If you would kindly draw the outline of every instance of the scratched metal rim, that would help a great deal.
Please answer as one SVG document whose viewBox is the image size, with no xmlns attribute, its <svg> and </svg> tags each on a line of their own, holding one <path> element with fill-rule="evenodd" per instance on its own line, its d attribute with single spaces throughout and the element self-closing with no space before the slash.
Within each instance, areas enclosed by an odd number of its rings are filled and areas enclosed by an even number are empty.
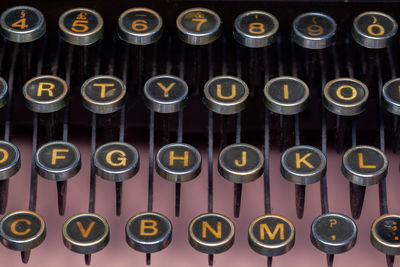
<svg viewBox="0 0 400 267">
<path fill-rule="evenodd" d="M 42 217 L 38 214 L 32 211 L 28 210 L 18 210 L 9 213 L 2 218 L 0 222 L 0 240 L 3 245 L 10 249 L 17 251 L 28 251 L 40 245 L 44 240 L 46 236 L 46 225 Z M 3 229 L 3 225 L 6 219 L 12 216 L 21 213 L 28 213 L 35 217 L 40 221 L 41 225 L 39 231 L 33 236 L 27 239 L 23 240 L 17 240 L 12 238 L 4 233 Z M 7 240 L 4 238 L 7 237 Z"/>
<path fill-rule="evenodd" d="M 172 234 L 173 228 L 172 224 L 168 218 L 160 213 L 154 212 L 142 212 L 130 218 L 126 224 L 125 229 L 126 241 L 129 246 L 137 251 L 147 253 L 154 253 L 160 251 L 165 248 L 169 245 L 172 239 Z M 163 238 L 158 240 L 152 241 L 143 241 L 139 240 L 133 235 L 129 229 L 129 227 L 132 223 L 134 221 L 138 219 L 143 216 L 150 216 L 148 215 L 160 218 L 166 222 L 167 222 L 167 234 L 163 236 Z"/>
<path fill-rule="evenodd" d="M 85 108 L 90 111 L 97 114 L 109 114 L 120 110 L 126 101 L 126 87 L 123 81 L 118 78 L 114 76 L 108 75 L 97 75 L 85 81 L 81 88 L 82 103 Z M 101 102 L 91 99 L 86 93 L 86 88 L 90 83 L 97 79 L 110 79 L 118 83 L 122 87 L 121 93 L 118 97 L 109 101 L 105 102 Z"/>
<path fill-rule="evenodd" d="M 381 12 L 375 11 L 368 11 L 358 15 L 353 21 L 352 34 L 353 38 L 358 44 L 367 48 L 374 49 L 379 49 L 387 47 L 391 42 L 393 38 L 397 33 L 398 25 L 395 19 L 389 15 Z M 377 37 L 365 34 L 359 30 L 357 25 L 360 18 L 366 15 L 377 15 L 385 17 L 390 20 L 393 24 L 393 29 L 388 34 L 383 37 Z"/>
<path fill-rule="evenodd" d="M 0 22 L 1 26 L 0 30 L 4 37 L 9 40 L 13 42 L 19 43 L 23 43 L 32 42 L 40 38 L 45 34 L 46 30 L 46 24 L 45 19 L 42 13 L 37 9 L 33 7 L 29 6 L 17 6 L 10 8 L 3 12 L 0 18 Z M 20 9 L 28 9 L 34 13 L 38 16 L 38 25 L 30 30 L 22 32 L 17 32 L 13 29 L 8 26 L 5 21 L 5 17 L 11 12 Z"/>
<path fill-rule="evenodd" d="M 65 41 L 74 45 L 83 46 L 90 45 L 96 42 L 102 38 L 104 29 L 104 23 L 101 15 L 96 11 L 92 9 L 79 7 L 78 8 L 74 8 L 67 11 L 63 13 L 60 17 L 58 21 L 59 31 L 61 38 Z M 65 27 L 64 22 L 65 17 L 71 13 L 77 11 L 81 11 L 90 13 L 96 17 L 98 23 L 96 27 L 88 33 L 78 33 L 70 30 Z"/>
<path fill-rule="evenodd" d="M 277 33 L 279 28 L 279 22 L 275 16 L 270 13 L 264 11 L 258 10 L 251 10 L 253 11 L 248 11 L 241 14 L 235 19 L 234 26 L 233 35 L 236 41 L 242 45 L 248 47 L 255 48 L 259 48 L 267 46 L 272 44 L 276 41 L 277 37 Z M 239 24 L 240 20 L 245 17 L 254 14 L 258 14 L 269 17 L 273 22 L 273 27 L 270 31 L 263 34 L 255 35 L 251 35 L 244 32 L 240 29 Z"/>
<path fill-rule="evenodd" d="M 318 149 L 312 146 L 304 145 L 297 145 L 299 146 L 294 146 L 288 149 L 282 153 L 280 161 L 281 164 L 280 169 L 282 175 L 286 180 L 295 184 L 302 185 L 312 184 L 317 182 L 325 175 L 327 162 L 326 158 L 324 153 Z M 319 166 L 308 173 L 297 173 L 289 168 L 286 162 L 286 158 L 289 153 L 293 150 L 299 149 L 300 148 L 312 150 L 315 153 L 320 157 L 321 163 Z"/>
<path fill-rule="evenodd" d="M 400 255 L 400 243 L 396 243 L 388 242 L 380 238 L 380 237 L 376 232 L 376 227 L 379 221 L 386 218 L 391 217 L 395 217 L 400 220 L 400 215 L 398 214 L 385 214 L 375 219 L 371 226 L 370 235 L 370 241 L 373 246 L 379 251 L 388 255 Z"/>
<path fill-rule="evenodd" d="M 97 175 L 106 180 L 114 182 L 122 182 L 127 180 L 131 178 L 136 175 L 139 170 L 140 166 L 140 156 L 136 148 L 128 143 L 122 142 L 110 142 L 104 144 L 98 148 L 95 152 L 94 157 L 94 165 Z M 127 166 L 125 166 L 123 170 L 115 171 L 117 170 L 111 170 L 106 168 L 99 163 L 99 158 L 101 150 L 109 146 L 113 146 L 114 145 L 124 146 L 131 150 L 136 156 L 136 160 L 133 160 L 131 164 Z"/>
<path fill-rule="evenodd" d="M 143 91 L 144 93 L 144 103 L 149 109 L 159 113 L 173 113 L 178 111 L 184 108 L 187 102 L 188 98 L 188 93 L 189 91 L 187 83 L 182 79 L 178 77 L 171 75 L 159 75 L 153 77 L 146 81 Z M 180 97 L 176 99 L 172 100 L 158 100 L 153 98 L 149 92 L 149 86 L 153 81 L 162 78 L 166 78 L 174 80 L 178 83 L 182 84 L 184 89 L 184 94 Z"/>
<path fill-rule="evenodd" d="M 372 146 L 360 145 L 347 150 L 343 156 L 342 161 L 342 165 L 341 169 L 344 176 L 351 182 L 358 185 L 363 186 L 367 186 L 374 185 L 379 183 L 386 178 L 387 173 L 388 169 L 388 161 L 386 155 L 379 149 Z M 372 150 L 379 154 L 383 159 L 383 164 L 382 168 L 372 173 L 365 174 L 354 171 L 349 165 L 347 159 L 350 153 L 357 149 L 367 149 Z"/>
<path fill-rule="evenodd" d="M 282 255 L 286 253 L 292 249 L 295 243 L 295 228 L 292 222 L 288 219 L 286 217 L 274 214 L 263 215 L 258 217 L 251 222 L 248 229 L 248 242 L 251 248 L 256 252 L 262 255 L 271 257 L 276 256 Z M 253 231 L 255 224 L 267 217 L 271 217 L 283 220 L 288 224 L 291 230 L 289 238 L 284 242 L 280 244 L 274 245 L 266 245 L 258 240 L 255 235 Z"/>
<path fill-rule="evenodd" d="M 197 250 L 203 253 L 212 254 L 217 254 L 222 253 L 230 249 L 234 243 L 235 237 L 235 228 L 233 222 L 227 217 L 223 215 L 216 213 L 206 213 L 198 216 L 193 219 L 190 223 L 188 229 L 189 242 L 192 247 Z M 218 217 L 225 221 L 229 224 L 231 230 L 227 237 L 223 239 L 218 242 L 206 242 L 201 240 L 197 238 L 193 231 L 193 227 L 195 222 L 203 218 L 203 217 L 213 216 Z"/>
<path fill-rule="evenodd" d="M 292 24 L 292 38 L 296 44 L 304 48 L 313 49 L 321 49 L 326 48 L 332 45 L 335 40 L 337 27 L 335 20 L 331 17 L 323 13 L 317 12 L 309 12 L 300 15 L 296 17 Z M 327 20 L 332 24 L 332 31 L 322 37 L 318 37 L 306 36 L 298 30 L 297 26 L 300 20 L 307 16 L 315 16 L 322 17 Z"/>
<path fill-rule="evenodd" d="M 221 176 L 227 180 L 236 183 L 240 184 L 252 182 L 260 177 L 264 171 L 264 157 L 262 152 L 256 147 L 252 145 L 245 143 L 236 143 L 238 144 L 233 144 L 226 147 L 221 151 L 218 157 L 218 170 Z M 249 148 L 256 152 L 260 160 L 256 166 L 252 170 L 246 171 L 237 171 L 233 170 L 227 166 L 223 163 L 222 159 L 226 153 L 228 153 L 230 149 L 243 146 Z"/>
<path fill-rule="evenodd" d="M 97 252 L 105 248 L 109 241 L 109 225 L 107 221 L 102 216 L 92 213 L 80 213 L 70 217 L 63 225 L 62 232 L 63 238 L 63 242 L 66 247 L 72 251 L 82 254 L 92 254 Z M 81 217 L 92 217 L 98 219 L 104 224 L 105 230 L 102 236 L 96 240 L 91 242 L 80 242 L 73 239 L 68 233 L 67 228 L 70 223 L 74 220 Z"/>
<path fill-rule="evenodd" d="M 215 12 L 209 9 L 205 8 L 198 7 L 196 8 L 191 8 L 184 11 L 180 13 L 176 20 L 177 32 L 179 38 L 184 42 L 193 45 L 205 45 L 211 43 L 219 38 L 221 34 L 222 23 L 219 15 Z M 202 33 L 198 33 L 186 30 L 182 24 L 182 18 L 187 14 L 194 11 L 198 11 L 212 14 L 216 18 L 217 24 L 213 29 L 208 32 Z"/>
<path fill-rule="evenodd" d="M 162 17 L 158 13 L 151 9 L 142 7 L 132 8 L 125 11 L 121 14 L 118 20 L 118 31 L 117 31 L 119 38 L 131 44 L 136 45 L 148 45 L 157 42 L 161 38 L 162 34 L 162 28 L 163 24 Z M 123 21 L 125 16 L 130 13 L 138 11 L 144 11 L 152 14 L 158 19 L 158 23 L 156 27 L 150 32 L 142 33 L 137 32 L 133 33 L 128 29 L 124 26 Z"/>
<path fill-rule="evenodd" d="M 310 239 L 313 245 L 318 249 L 328 254 L 339 254 L 348 251 L 353 248 L 356 243 L 358 230 L 357 226 L 353 220 L 349 217 L 343 214 L 339 213 L 326 213 L 328 214 L 323 214 L 314 219 L 311 225 Z M 319 219 L 326 217 L 333 217 L 331 216 L 339 217 L 350 223 L 353 229 L 352 235 L 346 240 L 340 243 L 336 242 L 334 243 L 326 240 L 316 239 L 317 233 L 315 228 L 317 223 Z"/>
</svg>

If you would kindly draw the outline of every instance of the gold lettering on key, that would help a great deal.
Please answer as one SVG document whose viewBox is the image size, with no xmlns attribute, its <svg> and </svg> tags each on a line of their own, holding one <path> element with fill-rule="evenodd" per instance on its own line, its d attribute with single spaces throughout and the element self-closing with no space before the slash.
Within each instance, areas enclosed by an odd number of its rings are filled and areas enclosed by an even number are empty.
<svg viewBox="0 0 400 267">
<path fill-rule="evenodd" d="M 210 226 L 208 222 L 203 221 L 202 224 L 202 238 L 206 238 L 207 236 L 207 230 L 213 235 L 217 238 L 220 239 L 222 238 L 222 224 L 221 222 L 217 222 L 217 231 L 213 228 Z"/>
<path fill-rule="evenodd" d="M 118 166 L 126 166 L 127 159 L 126 156 L 125 152 L 121 150 L 113 150 L 109 152 L 108 152 L 106 156 L 106 161 L 109 165 L 117 167 Z M 112 157 L 114 154 L 118 154 L 117 161 L 119 162 L 114 162 L 112 159 Z"/>
<path fill-rule="evenodd" d="M 273 232 L 272 232 L 267 224 L 260 224 L 260 240 L 264 240 L 265 238 L 265 233 L 267 234 L 269 239 L 271 240 L 275 240 L 276 237 L 279 232 L 279 238 L 280 240 L 284 240 L 284 227 L 283 223 L 278 223 L 275 227 Z"/>
<path fill-rule="evenodd" d="M 242 167 L 246 166 L 247 162 L 247 153 L 246 151 L 242 151 L 242 155 L 241 162 L 238 161 L 240 160 L 235 160 L 234 162 L 236 166 L 241 167 Z"/>
</svg>

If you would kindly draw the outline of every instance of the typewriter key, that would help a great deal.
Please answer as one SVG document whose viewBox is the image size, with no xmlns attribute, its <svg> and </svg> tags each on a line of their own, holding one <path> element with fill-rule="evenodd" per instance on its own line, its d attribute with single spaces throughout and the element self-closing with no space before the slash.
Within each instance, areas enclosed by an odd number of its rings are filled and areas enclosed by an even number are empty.
<svg viewBox="0 0 400 267">
<path fill-rule="evenodd" d="M 74 252 L 82 254 L 92 254 L 97 252 L 103 249 L 108 244 L 109 240 L 109 226 L 106 220 L 102 217 L 96 214 L 92 213 L 83 213 L 72 216 L 63 224 L 62 232 L 64 245 L 69 249 Z"/>
<path fill-rule="evenodd" d="M 203 253 L 210 254 L 215 254 L 224 252 L 231 248 L 234 242 L 235 230 L 233 222 L 228 218 L 222 215 L 214 213 L 207 213 L 199 216 L 193 219 L 190 223 L 188 233 L 189 231 L 189 242 L 192 247 L 199 251 Z"/>
<path fill-rule="evenodd" d="M 218 160 L 218 170 L 221 176 L 226 179 L 232 182 L 240 184 L 247 183 L 255 180 L 261 176 L 263 172 L 264 162 L 264 158 L 262 152 L 257 148 L 251 145 L 242 143 L 236 143 L 238 144 L 233 144 L 226 147 L 220 152 Z"/>
<path fill-rule="evenodd" d="M 280 169 L 283 177 L 290 182 L 300 185 L 305 185 L 315 183 L 319 181 L 326 173 L 326 158 L 324 154 L 318 149 L 314 147 L 310 146 L 302 145 L 298 145 L 300 146 L 295 146 L 288 149 L 282 154 L 281 159 L 281 165 Z"/>
<path fill-rule="evenodd" d="M 1 32 L 4 38 L 13 42 L 20 43 L 25 43 L 34 41 L 38 39 L 44 35 L 46 31 L 46 25 L 45 20 L 43 15 L 40 11 L 35 8 L 27 6 L 17 6 L 8 9 L 2 13 L 0 18 Z"/>
<path fill-rule="evenodd" d="M 177 77 L 169 75 L 162 75 L 153 77 L 146 82 L 144 86 L 144 100 L 147 107 L 152 110 L 159 113 L 171 113 L 176 112 L 182 109 L 186 103 L 188 95 L 188 87 L 185 81 Z"/>
<path fill-rule="evenodd" d="M 204 91 L 203 102 L 206 107 L 216 113 L 225 115 L 229 115 L 238 113 L 246 108 L 249 94 L 249 89 L 247 85 L 241 79 L 231 76 L 219 76 L 211 79 L 206 83 L 204 87 Z"/>
<path fill-rule="evenodd" d="M 382 91 L 383 89 L 383 102 L 384 106 L 388 112 L 389 112 L 396 115 L 400 115 L 400 96 L 399 92 L 400 84 L 400 78 L 399 78 L 388 81 L 384 84 Z"/>
<path fill-rule="evenodd" d="M 328 47 L 335 41 L 336 27 L 336 22 L 329 16 L 322 13 L 312 12 L 308 13 L 305 13 L 295 18 L 292 25 L 292 38 L 295 43 L 300 46 L 304 48 L 313 49 L 322 49 Z"/>
<path fill-rule="evenodd" d="M 33 78 L 26 82 L 23 88 L 23 94 L 25 99 L 25 103 L 28 109 L 35 112 L 42 113 L 49 113 L 57 111 L 63 108 L 67 105 L 68 101 L 69 90 L 66 82 L 62 79 L 56 76 L 46 75 L 41 75 Z"/>
<path fill-rule="evenodd" d="M 294 246 L 295 240 L 295 229 L 291 221 L 284 217 L 283 216 L 268 214 L 259 217 L 252 221 L 249 227 L 248 232 L 248 241 L 251 248 L 256 252 L 262 255 L 270 257 L 274 256 L 278 256 L 287 253 Z"/>
<path fill-rule="evenodd" d="M 257 48 L 264 47 L 270 45 L 275 42 L 277 38 L 277 34 L 279 27 L 279 23 L 275 16 L 269 13 L 262 11 L 249 11 L 241 14 L 235 19 L 234 26 L 233 35 L 237 42 L 244 46 L 253 48 Z"/>
<path fill-rule="evenodd" d="M 311 229 L 310 238 L 313 245 L 318 249 L 328 254 L 336 254 L 343 253 L 353 248 L 356 242 L 357 236 L 357 227 L 355 223 L 352 219 L 345 215 L 337 213 L 328 213 L 319 216 L 312 222 Z"/>
<path fill-rule="evenodd" d="M 380 183 L 386 177 L 388 166 L 388 161 L 384 153 L 378 149 L 374 147 L 370 146 L 356 146 L 346 151 L 343 157 L 342 162 L 342 172 L 345 177 L 351 182 L 358 185 L 363 186 L 368 186 Z"/>
<path fill-rule="evenodd" d="M 121 109 L 124 104 L 126 100 L 126 88 L 124 83 L 119 79 L 113 76 L 96 76 L 89 79 L 82 85 L 81 92 L 82 98 L 82 102 L 85 108 L 94 113 L 101 114 L 107 114 L 112 113 Z"/>
<path fill-rule="evenodd" d="M 46 234 L 46 228 L 45 223 L 41 216 L 33 211 L 23 210 L 18 210 L 8 214 L 1 219 L 0 224 L 0 239 L 2 244 L 8 248 L 14 250 L 23 252 L 27 252 L 34 248 L 38 246 L 44 241 Z"/>
<path fill-rule="evenodd" d="M 148 253 L 152 253 L 160 251 L 165 248 L 169 245 L 172 239 L 172 225 L 168 218 L 161 214 L 153 212 L 145 212 L 134 216 L 130 218 L 126 225 L 126 241 L 129 246 L 136 250 L 140 252 Z"/>
<path fill-rule="evenodd" d="M 166 180 L 178 183 L 190 181 L 198 176 L 201 170 L 201 161 L 202 163 L 201 155 L 197 149 L 190 145 L 182 143 L 174 143 L 163 146 L 158 152 L 156 156 L 156 170 L 159 175 Z"/>
<path fill-rule="evenodd" d="M 372 48 L 376 49 L 380 48 L 384 48 L 388 46 L 397 32 L 398 26 L 397 22 L 390 16 L 384 13 L 379 12 L 375 11 L 366 12 L 359 15 L 355 18 L 353 22 L 352 33 L 354 40 L 359 44 L 367 48 Z"/>
<path fill-rule="evenodd" d="M 302 111 L 306 108 L 309 95 L 309 88 L 304 82 L 297 78 L 293 77 L 278 77 L 268 81 L 264 88 L 264 103 L 267 108 L 272 112 L 284 115 L 293 115 L 298 113 Z"/>
<path fill-rule="evenodd" d="M 76 8 L 67 11 L 61 15 L 58 22 L 60 35 L 64 41 L 73 45 L 79 45 L 83 46 L 92 44 L 98 41 L 102 37 L 103 33 L 103 20 L 100 14 L 95 11 L 91 9 L 85 8 Z"/>
<path fill-rule="evenodd" d="M 221 34 L 221 20 L 217 13 L 211 10 L 204 8 L 194 8 L 183 11 L 179 16 L 176 21 L 177 28 L 177 32 L 179 37 L 183 42 L 193 45 L 203 45 L 211 43 L 219 38 Z"/>
<path fill-rule="evenodd" d="M 152 10 L 147 8 L 133 8 L 128 10 L 127 10 L 121 14 L 118 20 L 118 36 L 123 40 L 128 43 L 135 45 L 146 45 L 151 44 L 157 42 L 161 38 L 162 32 L 162 19 L 159 14 Z"/>
<path fill-rule="evenodd" d="M 323 103 L 326 109 L 337 115 L 346 116 L 353 116 L 357 115 L 361 113 L 365 110 L 368 97 L 369 93 L 367 86 L 363 83 L 355 79 L 349 78 L 339 78 L 331 81 L 326 84 L 324 88 Z"/>
<path fill-rule="evenodd" d="M 370 240 L 373 246 L 378 250 L 388 255 L 400 255 L 400 241 L 399 237 L 400 231 L 399 232 L 400 220 L 400 215 L 394 214 L 385 214 L 376 219 L 373 223 L 371 227 Z"/>
<path fill-rule="evenodd" d="M 94 164 L 97 175 L 106 180 L 117 182 L 122 182 L 131 178 L 138 172 L 140 159 L 139 158 L 139 154 L 135 147 L 134 147 L 129 144 L 121 142 L 111 142 L 103 145 L 99 147 L 96 151 L 94 155 Z"/>
<path fill-rule="evenodd" d="M 0 141 L 0 180 L 4 180 L 9 178 L 16 174 L 19 170 L 21 165 L 20 159 L 20 155 L 19 151 L 17 147 L 11 143 L 6 141 Z"/>
<path fill-rule="evenodd" d="M 39 148 L 36 153 L 35 158 L 36 167 L 39 175 L 49 180 L 58 181 L 64 181 L 76 175 L 79 171 L 81 167 L 81 160 L 80 153 L 77 147 L 70 143 L 62 141 L 54 141 L 46 144 Z"/>
<path fill-rule="evenodd" d="M 6 81 L 2 78 L 0 76 L 0 108 L 1 108 L 7 104 L 8 98 L 8 87 Z"/>
</svg>

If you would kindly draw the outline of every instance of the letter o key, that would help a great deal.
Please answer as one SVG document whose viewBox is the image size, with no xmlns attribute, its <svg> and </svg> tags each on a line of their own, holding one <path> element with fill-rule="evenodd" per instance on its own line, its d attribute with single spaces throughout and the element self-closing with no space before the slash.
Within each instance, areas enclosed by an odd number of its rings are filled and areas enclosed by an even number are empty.
<svg viewBox="0 0 400 267">
<path fill-rule="evenodd" d="M 333 113 L 337 115 L 346 116 L 354 116 L 359 114 L 363 112 L 366 108 L 367 101 L 369 94 L 368 88 L 365 84 L 355 79 L 349 78 L 339 78 L 331 81 L 326 84 L 324 88 L 323 97 L 323 103 L 326 109 Z"/>
</svg>

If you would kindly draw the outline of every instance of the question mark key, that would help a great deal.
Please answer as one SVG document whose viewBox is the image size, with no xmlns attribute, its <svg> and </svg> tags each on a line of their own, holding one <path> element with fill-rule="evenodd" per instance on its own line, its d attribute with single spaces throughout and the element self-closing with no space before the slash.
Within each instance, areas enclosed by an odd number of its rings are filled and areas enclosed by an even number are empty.
<svg viewBox="0 0 400 267">
<path fill-rule="evenodd" d="M 312 223 L 311 228 L 311 232 L 310 237 L 311 241 L 316 248 L 328 254 L 336 254 L 343 253 L 351 249 L 355 245 L 357 237 L 357 227 L 355 223 L 352 219 L 345 215 L 338 213 L 329 213 L 318 216 Z"/>
</svg>

